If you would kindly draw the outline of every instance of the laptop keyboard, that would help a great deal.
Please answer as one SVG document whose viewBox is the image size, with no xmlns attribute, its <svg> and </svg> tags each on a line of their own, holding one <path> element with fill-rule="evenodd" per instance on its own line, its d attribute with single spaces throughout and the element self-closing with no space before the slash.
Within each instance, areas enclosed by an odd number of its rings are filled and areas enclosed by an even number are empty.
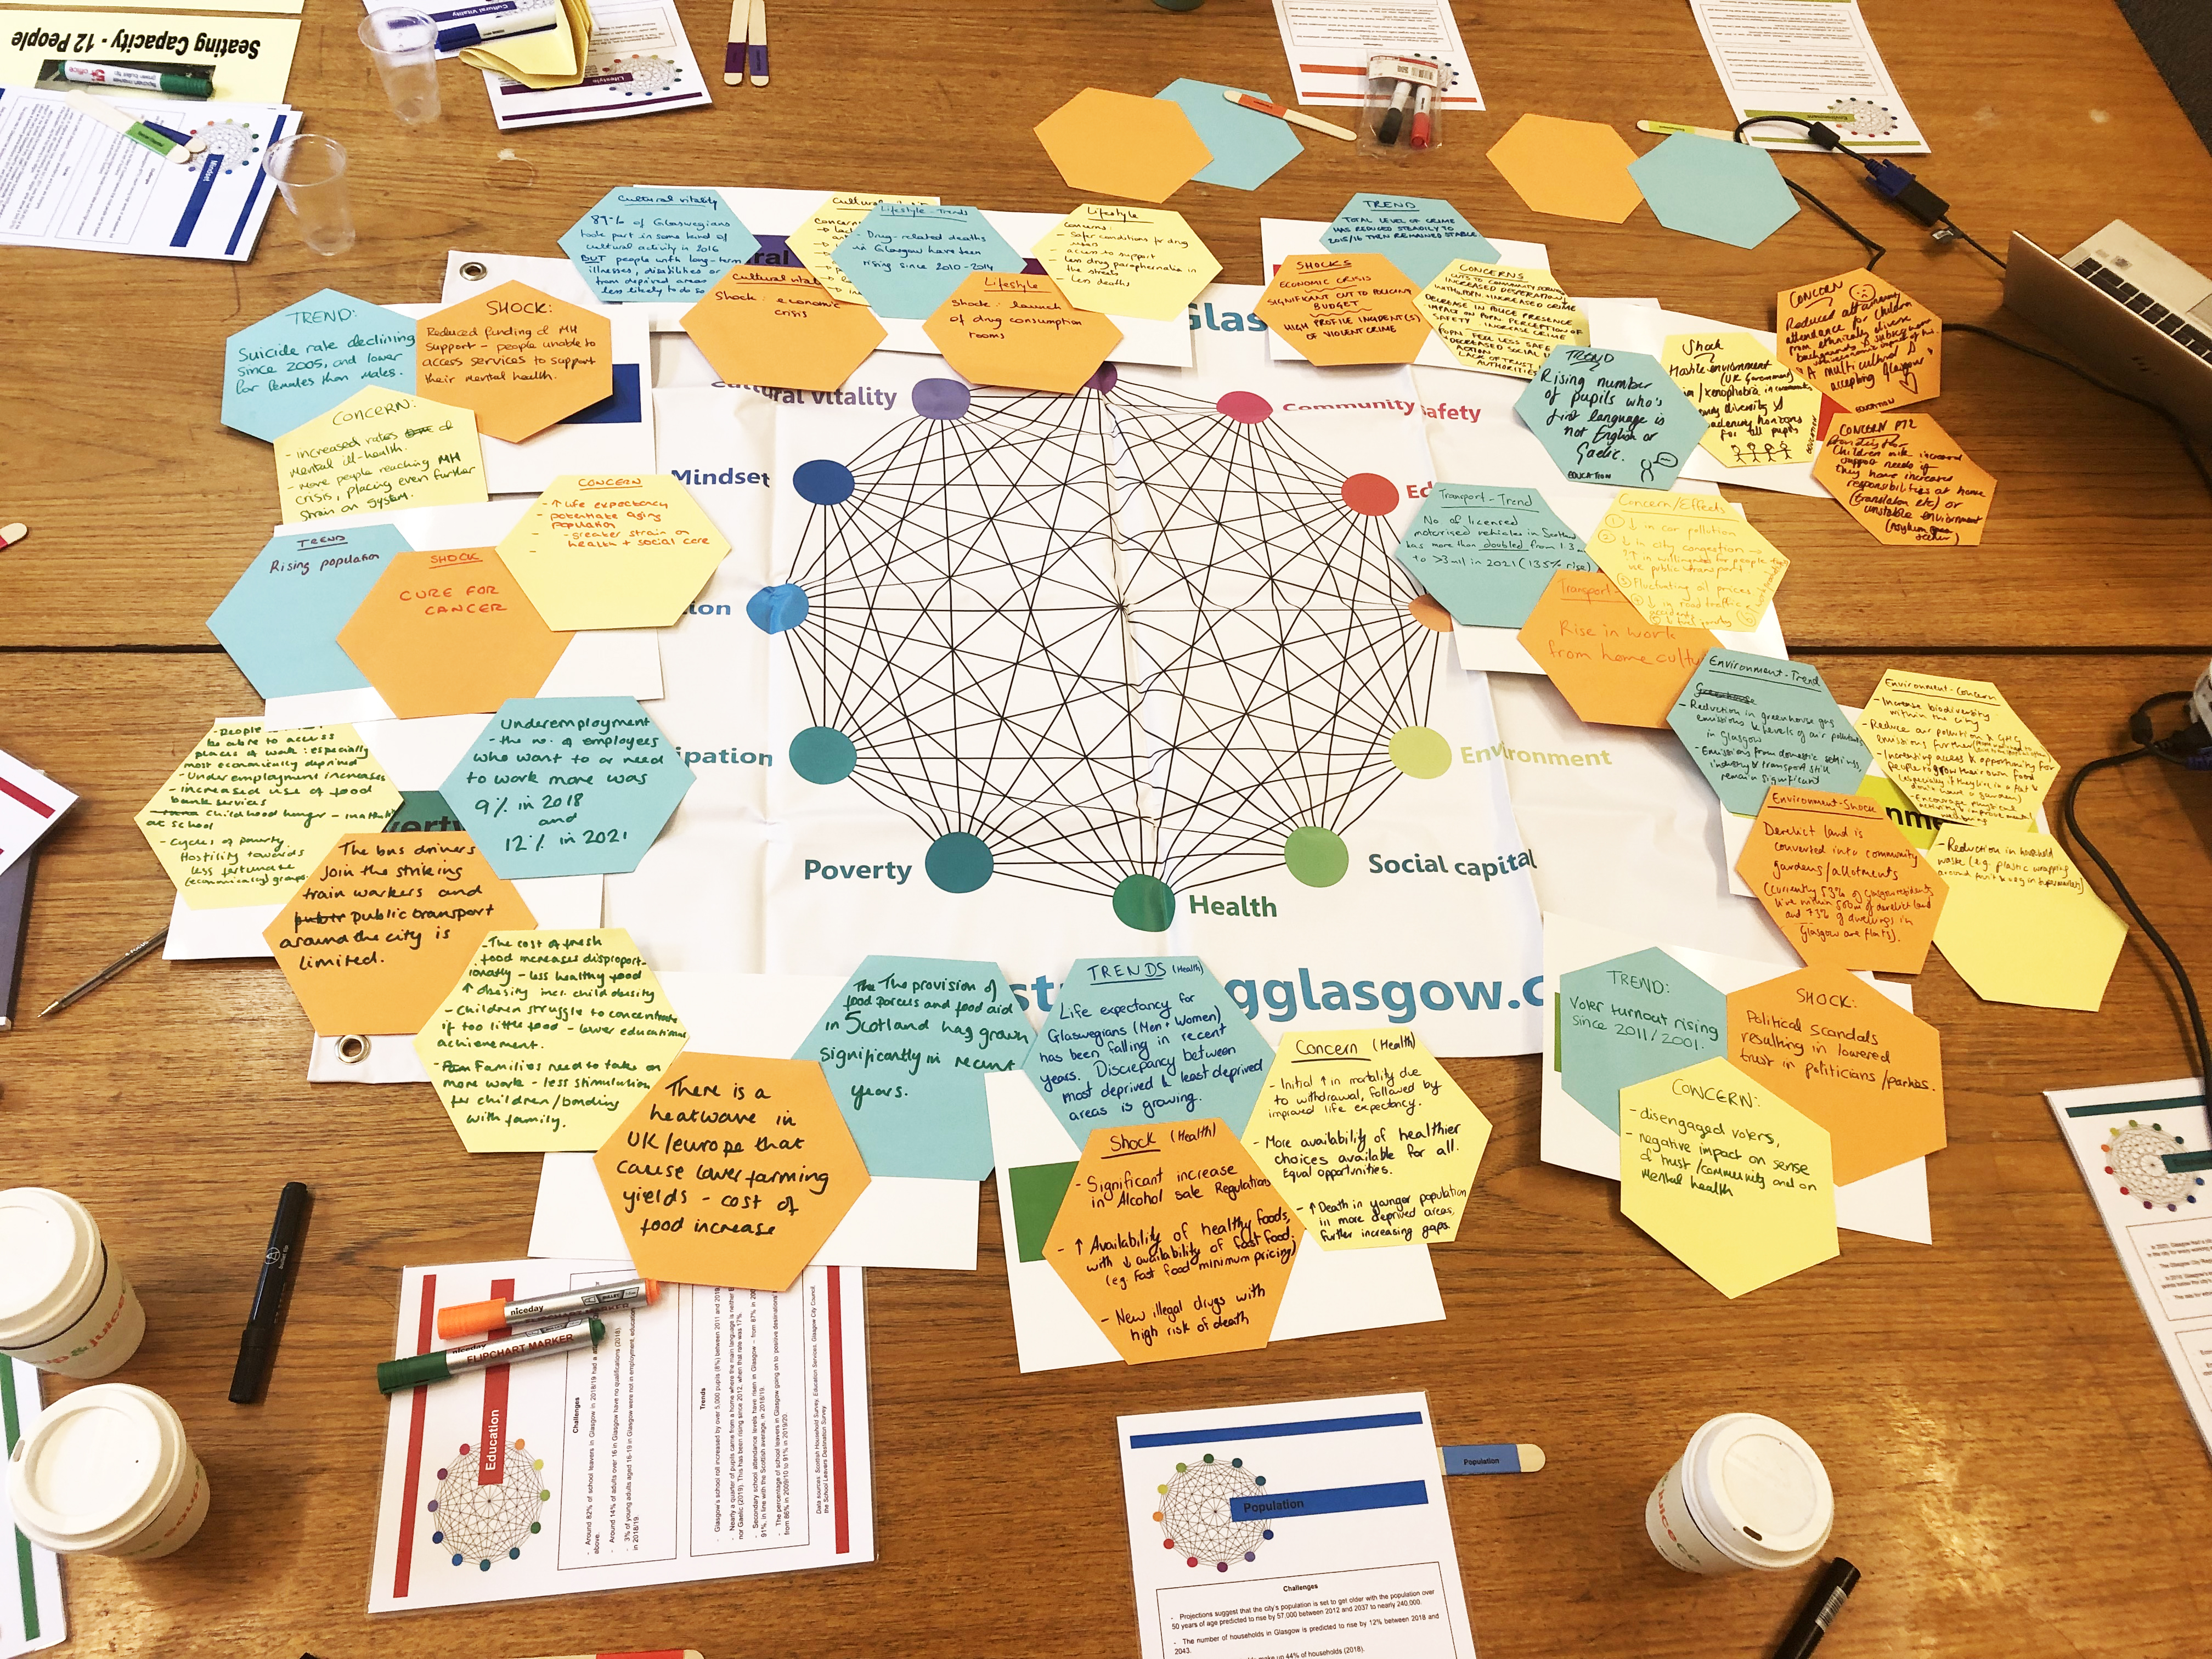
<svg viewBox="0 0 2212 1659">
<path fill-rule="evenodd" d="M 2171 311 L 2098 260 L 2091 258 L 2081 260 L 2073 269 L 2095 287 L 2121 301 L 2124 305 L 2202 359 L 2212 363 L 2212 338 L 2182 314 Z"/>
</svg>

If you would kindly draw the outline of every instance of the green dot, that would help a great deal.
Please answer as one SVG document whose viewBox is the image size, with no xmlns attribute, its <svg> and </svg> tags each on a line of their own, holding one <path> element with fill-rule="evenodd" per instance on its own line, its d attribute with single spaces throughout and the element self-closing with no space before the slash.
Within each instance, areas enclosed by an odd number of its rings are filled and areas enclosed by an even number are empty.
<svg viewBox="0 0 2212 1659">
<path fill-rule="evenodd" d="M 1317 888 L 1331 886 L 1341 879 L 1348 870 L 1350 852 L 1343 840 L 1332 830 L 1308 824 L 1293 830 L 1285 842 L 1284 861 L 1291 874 L 1304 884 Z"/>
<path fill-rule="evenodd" d="M 793 738 L 788 753 L 793 768 L 807 781 L 822 785 L 836 783 L 850 775 L 857 763 L 857 750 L 850 737 L 833 727 L 817 726 L 802 730 Z"/>
<path fill-rule="evenodd" d="M 1178 1473 L 1186 1472 L 1188 1466 L 1185 1463 L 1178 1462 L 1176 1467 Z"/>
<path fill-rule="evenodd" d="M 1204 1462 L 1210 1464 L 1215 1461 L 1213 1454 L 1206 1454 L 1203 1458 Z"/>
<path fill-rule="evenodd" d="M 1427 726 L 1410 726 L 1400 729 L 1390 739 L 1389 752 L 1392 763 L 1404 774 L 1418 779 L 1432 779 L 1442 776 L 1450 767 L 1452 756 L 1449 744 L 1440 733 Z"/>
<path fill-rule="evenodd" d="M 1111 903 L 1115 915 L 1125 925 L 1138 930 L 1153 933 L 1165 932 L 1175 915 L 1176 902 L 1173 891 L 1165 883 L 1149 874 L 1137 873 L 1125 878 L 1115 889 Z"/>
</svg>

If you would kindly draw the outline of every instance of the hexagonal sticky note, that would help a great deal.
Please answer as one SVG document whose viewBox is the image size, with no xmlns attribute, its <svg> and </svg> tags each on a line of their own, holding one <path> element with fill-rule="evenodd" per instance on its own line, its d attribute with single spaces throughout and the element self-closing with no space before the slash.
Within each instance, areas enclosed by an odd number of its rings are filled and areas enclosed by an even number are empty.
<svg viewBox="0 0 2212 1659">
<path fill-rule="evenodd" d="M 1455 260 L 1495 264 L 1499 258 L 1497 249 L 1449 202 L 1439 199 L 1362 192 L 1355 194 L 1322 234 L 1322 245 L 1332 252 L 1383 254 L 1419 289 L 1428 286 Z"/>
<path fill-rule="evenodd" d="M 1890 545 L 1978 545 L 1992 504 L 1995 482 L 1932 417 L 1917 412 L 1841 416 L 1834 420 L 1812 473 L 1880 543 Z"/>
<path fill-rule="evenodd" d="M 1890 780 L 1870 770 L 1854 793 L 1878 805 L 1910 845 L 1923 851 L 1931 847 L 1942 821 L 1919 811 Z"/>
<path fill-rule="evenodd" d="M 1852 414 L 1876 412 L 1936 397 L 1941 392 L 1942 321 L 1935 313 L 1876 274 L 1863 269 L 1778 293 L 1776 356 L 1819 391 Z"/>
<path fill-rule="evenodd" d="M 1194 176 L 1195 181 L 1249 191 L 1255 190 L 1304 152 L 1298 137 L 1287 121 L 1228 102 L 1225 94 L 1231 89 L 1218 83 L 1182 78 L 1172 82 L 1155 96 L 1179 105 L 1213 159 Z M 1253 94 L 1273 102 L 1265 94 Z"/>
<path fill-rule="evenodd" d="M 886 337 L 884 327 L 864 305 L 842 303 L 806 270 L 765 266 L 740 266 L 727 271 L 681 319 L 685 331 L 725 383 L 828 392 L 838 390 Z"/>
<path fill-rule="evenodd" d="M 1671 628 L 1648 622 L 1603 572 L 1556 570 L 1516 636 L 1583 721 L 1661 728 L 1699 662 L 1720 643 L 1707 629 Z"/>
<path fill-rule="evenodd" d="M 1515 404 L 1515 411 L 1534 432 L 1568 480 L 1657 490 L 1670 489 L 1707 424 L 1655 358 L 1644 353 L 1560 345 L 1551 352 Z"/>
<path fill-rule="evenodd" d="M 1893 668 L 1885 672 L 1859 720 L 1860 733 L 1885 773 L 1923 812 L 1948 823 L 1976 825 L 2002 823 L 2029 824 L 2059 769 L 2057 762 L 2019 717 L 1994 683 L 1922 675 Z"/>
<path fill-rule="evenodd" d="M 1945 823 L 1926 856 L 1950 886 L 1934 941 L 1959 975 L 1985 1000 L 2096 1012 L 2126 937 L 2126 926 L 2097 896 L 2057 841 L 2027 825 Z"/>
<path fill-rule="evenodd" d="M 408 317 L 327 288 L 230 336 L 227 341 L 221 422 L 225 425 L 270 441 L 340 404 L 358 389 L 373 385 L 414 392 L 416 322 Z"/>
<path fill-rule="evenodd" d="M 1770 788 L 1736 863 L 1737 872 L 1807 963 L 1844 969 L 1914 974 L 1921 971 L 1948 898 L 1947 884 L 1905 840 L 1880 805 L 1863 796 L 1778 787 Z"/>
<path fill-rule="evenodd" d="M 1285 1033 L 1242 1139 L 1255 1162 L 1323 1249 L 1446 1243 L 1455 1238 L 1492 1127 L 1411 1030 L 1397 1029 Z"/>
<path fill-rule="evenodd" d="M 1621 1097 L 1621 1202 L 1623 1215 L 1731 1299 L 1838 1255 L 1831 1141 L 1826 1129 L 1724 1059 L 1715 1059 L 1624 1089 Z"/>
<path fill-rule="evenodd" d="M 1668 716 L 1668 722 L 1728 811 L 1748 817 L 1758 812 L 1771 785 L 1847 793 L 1856 790 L 1872 757 L 1839 708 L 1818 671 L 1811 665 L 1742 652 L 1717 650 L 1707 654 Z"/>
<path fill-rule="evenodd" d="M 337 644 L 337 636 L 392 554 L 410 550 L 405 537 L 391 526 L 373 525 L 273 537 L 262 549 L 209 617 L 208 627 L 264 699 L 365 688 L 369 683 Z"/>
<path fill-rule="evenodd" d="M 613 394 L 611 329 L 607 318 L 514 281 L 425 315 L 417 325 L 416 378 L 422 393 L 474 411 L 479 432 L 516 443 Z"/>
<path fill-rule="evenodd" d="M 543 491 L 500 544 L 497 550 L 550 628 L 569 630 L 673 626 L 727 554 L 730 544 L 682 483 L 667 474 L 559 476 Z"/>
<path fill-rule="evenodd" d="M 1105 194 L 1156 203 L 1164 201 L 1212 161 L 1213 157 L 1178 103 L 1092 88 L 1079 93 L 1034 128 L 1039 139 L 1070 189 L 1082 194 Z"/>
<path fill-rule="evenodd" d="M 730 268 L 746 264 L 761 246 L 716 189 L 631 185 L 612 189 L 559 238 L 559 246 L 601 302 L 694 302 Z"/>
<path fill-rule="evenodd" d="M 503 705 L 441 785 L 441 793 L 505 878 L 633 871 L 685 794 L 695 775 L 636 701 L 625 696 L 518 698 Z"/>
<path fill-rule="evenodd" d="M 1218 980 L 1195 957 L 1079 959 L 1073 964 L 1022 1067 L 1057 1115 L 1078 1139 L 1102 1126 L 1145 1125 L 1164 1119 L 1219 1118 L 1241 1134 L 1273 1057 L 1273 1051 Z"/>
<path fill-rule="evenodd" d="M 1664 489 L 1623 489 L 1586 544 L 1589 555 L 1650 622 L 1667 626 L 1751 631 L 1758 627 L 1788 566 L 1788 559 L 1720 496 L 1678 494 Z"/>
<path fill-rule="evenodd" d="M 1802 463 L 1814 455 L 1821 404 L 1821 395 L 1747 331 L 1717 331 L 1711 333 L 1671 335 L 1663 343 L 1661 362 L 1709 424 L 1700 444 L 1725 466 L 1743 467 Z"/>
<path fill-rule="evenodd" d="M 1254 308 L 1267 325 L 1310 362 L 1324 366 L 1413 362 L 1431 332 L 1431 325 L 1417 307 L 1418 291 L 1390 262 L 1379 254 L 1295 255 L 1286 256 Z"/>
<path fill-rule="evenodd" d="M 1662 224 L 1669 228 L 1747 249 L 1756 246 L 1797 214 L 1797 204 L 1771 155 L 1755 145 L 1677 132 L 1628 166 L 1629 173 Z"/>
<path fill-rule="evenodd" d="M 317 1033 L 413 1034 L 421 1029 L 459 980 L 484 936 L 494 930 L 531 929 L 536 918 L 512 886 L 495 874 L 473 840 L 464 833 L 382 833 L 350 835 L 338 842 L 263 933 Z"/>
<path fill-rule="evenodd" d="M 1522 115 L 1487 153 L 1487 158 L 1532 211 L 1615 223 L 1623 222 L 1642 201 L 1641 191 L 1628 168 L 1637 155 L 1611 125 L 1530 113 Z"/>
<path fill-rule="evenodd" d="M 337 642 L 399 719 L 493 712 L 510 698 L 534 696 L 573 637 L 549 629 L 495 551 L 489 548 L 402 553 L 393 556 L 339 635 Z"/>
<path fill-rule="evenodd" d="M 134 817 L 188 908 L 211 908 L 278 902 L 301 886 L 341 836 L 380 828 L 400 805 L 401 793 L 347 724 L 264 732 L 258 720 L 216 721 Z"/>
<path fill-rule="evenodd" d="M 818 1066 L 811 1060 L 741 1057 L 685 1050 L 595 1152 L 596 1169 L 639 1274 L 664 1281 L 775 1291 L 787 1290 L 851 1208 L 871 1179 Z"/>
<path fill-rule="evenodd" d="M 596 1152 L 659 1080 L 685 1042 L 687 1033 L 626 930 L 495 931 L 486 935 L 456 984 L 415 1037 L 414 1048 L 469 1152 Z"/>
<path fill-rule="evenodd" d="M 1025 261 L 991 226 L 978 209 L 962 206 L 939 206 L 887 199 L 878 201 L 836 246 L 832 262 L 876 313 L 884 317 L 920 320 L 933 313 L 970 273 L 982 270 L 1012 274 L 1023 270 Z"/>
<path fill-rule="evenodd" d="M 797 1055 L 819 1063 L 872 1175 L 981 1181 L 994 1167 L 983 1074 L 1020 1068 L 1034 1033 L 996 963 L 949 959 L 870 955 L 834 999 Z"/>
<path fill-rule="evenodd" d="M 935 197 L 876 194 L 862 192 L 834 192 L 787 237 L 787 248 L 833 298 L 848 304 L 866 306 L 866 299 L 836 265 L 834 256 L 836 249 L 877 203 L 885 201 L 934 206 L 939 204 Z"/>
<path fill-rule="evenodd" d="M 340 514 L 481 502 L 488 499 L 478 434 L 473 411 L 377 386 L 356 391 L 342 404 L 279 437 L 274 445 L 281 509 L 287 521 L 299 522 Z"/>
<path fill-rule="evenodd" d="M 1721 992 L 1662 950 L 1652 948 L 1563 974 L 1559 980 L 1556 1058 L 1565 1091 L 1609 1129 L 1620 1129 L 1620 1092 L 1624 1087 L 1725 1052 L 1726 1000 Z"/>
<path fill-rule="evenodd" d="M 1528 378 L 1535 374 L 1553 349 L 1563 344 L 1589 345 L 1589 320 L 1546 270 L 1454 260 L 1417 296 L 1416 306 L 1462 367 Z"/>
<path fill-rule="evenodd" d="M 1161 320 L 1181 319 L 1188 304 L 1220 272 L 1220 264 L 1180 215 L 1169 210 L 1087 203 L 1077 208 L 1036 243 L 1033 254 L 1072 306 L 1091 311 Z"/>
<path fill-rule="evenodd" d="M 1043 1255 L 1119 1354 L 1130 1364 L 1260 1348 L 1272 1334 L 1304 1228 L 1224 1122 L 1207 1118 L 1123 1128 L 1100 1128 L 1091 1133 L 1044 1245 Z"/>
<path fill-rule="evenodd" d="M 1395 550 L 1395 557 L 1462 625 L 1519 628 L 1527 619 L 1554 570 L 1595 571 L 1581 538 L 1560 520 L 1537 490 L 1438 483 L 1425 496 Z"/>
<path fill-rule="evenodd" d="M 1076 392 L 1092 377 L 1122 338 L 1121 331 L 1103 314 L 1072 307 L 1048 276 L 981 272 L 971 274 L 925 323 L 923 331 L 943 354 L 948 365 L 972 383 L 1062 393 Z"/>
<path fill-rule="evenodd" d="M 1940 1038 L 1934 1028 L 1856 976 L 1834 968 L 1810 967 L 1738 990 L 1727 998 L 1729 1056 L 1735 1065 L 1829 1132 L 1835 1181 L 1844 1185 L 1942 1149 L 1947 1143 Z"/>
</svg>

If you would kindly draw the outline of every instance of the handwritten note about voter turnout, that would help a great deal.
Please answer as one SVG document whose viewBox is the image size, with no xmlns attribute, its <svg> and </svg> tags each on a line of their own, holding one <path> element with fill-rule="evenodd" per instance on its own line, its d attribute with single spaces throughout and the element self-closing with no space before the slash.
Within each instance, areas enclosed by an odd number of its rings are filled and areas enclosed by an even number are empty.
<svg viewBox="0 0 2212 1659">
<path fill-rule="evenodd" d="M 337 514 L 484 501 L 488 499 L 475 416 L 470 410 L 374 386 L 356 392 L 342 404 L 275 440 L 281 507 L 287 521 L 303 521 Z"/>
</svg>

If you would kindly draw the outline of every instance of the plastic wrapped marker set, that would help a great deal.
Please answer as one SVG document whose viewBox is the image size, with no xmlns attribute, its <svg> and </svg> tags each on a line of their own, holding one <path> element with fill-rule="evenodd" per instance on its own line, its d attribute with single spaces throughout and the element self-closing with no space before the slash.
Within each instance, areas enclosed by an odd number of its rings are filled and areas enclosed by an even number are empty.
<svg viewBox="0 0 2212 1659">
<path fill-rule="evenodd" d="M 1370 58 L 1358 141 L 1360 151 L 1402 161 L 1441 148 L 1443 123 L 1442 94 L 1449 73 L 1437 62 L 1415 57 L 1379 53 Z"/>
</svg>

